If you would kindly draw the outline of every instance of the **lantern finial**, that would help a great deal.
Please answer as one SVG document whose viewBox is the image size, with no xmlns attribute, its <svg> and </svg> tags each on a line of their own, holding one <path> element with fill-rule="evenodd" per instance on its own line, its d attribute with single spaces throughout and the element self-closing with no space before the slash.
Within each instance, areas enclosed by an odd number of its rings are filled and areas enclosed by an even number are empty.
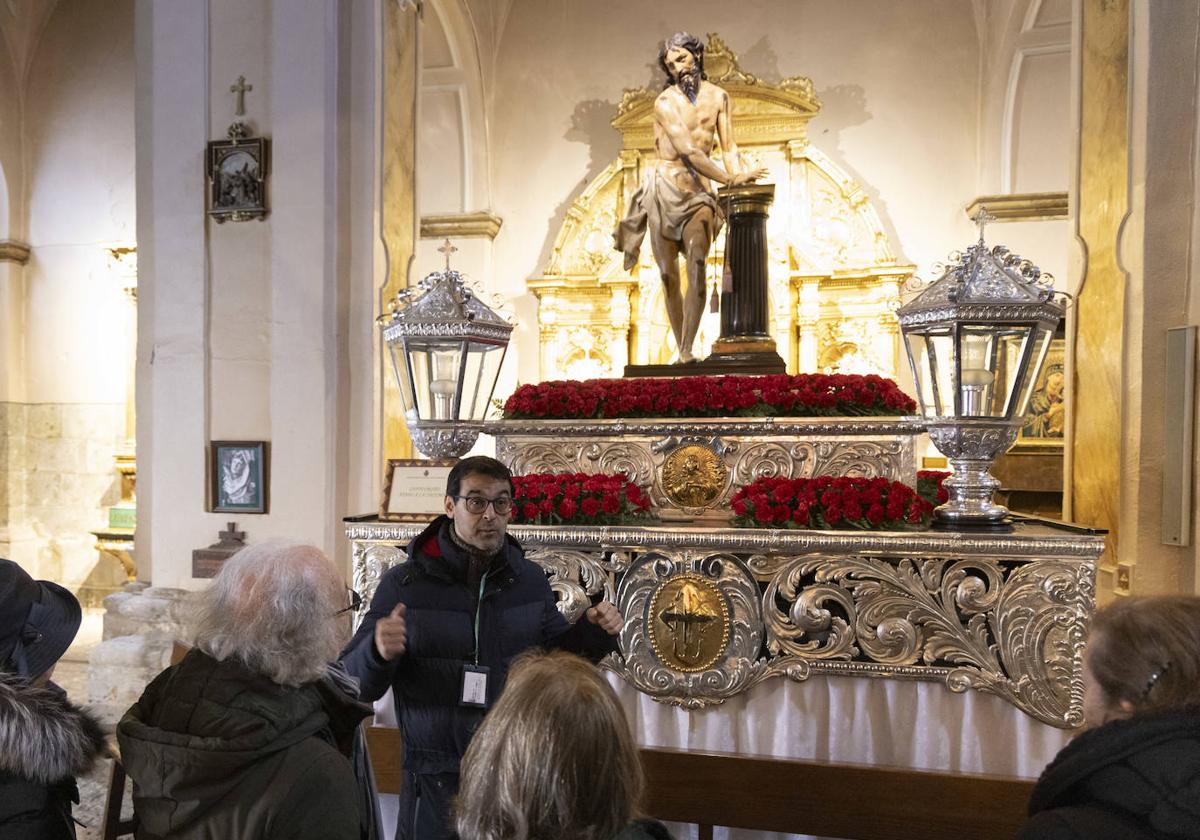
<svg viewBox="0 0 1200 840">
<path fill-rule="evenodd" d="M 977 226 L 979 235 L 978 244 L 982 246 L 985 240 L 985 227 L 988 222 L 995 221 L 996 217 L 989 213 L 986 206 L 981 206 L 979 210 L 972 219 Z"/>
<path fill-rule="evenodd" d="M 459 250 L 454 246 L 452 244 L 450 239 L 446 238 L 442 247 L 437 250 L 445 255 L 445 270 L 450 272 L 450 259 L 451 255 Z"/>
</svg>

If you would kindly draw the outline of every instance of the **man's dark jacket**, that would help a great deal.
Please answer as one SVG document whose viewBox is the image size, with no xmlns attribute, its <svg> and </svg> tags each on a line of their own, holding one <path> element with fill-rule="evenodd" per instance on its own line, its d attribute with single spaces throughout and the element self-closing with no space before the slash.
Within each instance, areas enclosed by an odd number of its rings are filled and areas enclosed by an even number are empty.
<svg viewBox="0 0 1200 840">
<path fill-rule="evenodd" d="M 68 702 L 64 693 L 56 686 L 35 687 L 23 679 L 0 672 L 0 840 L 73 840 L 76 834 L 70 807 L 79 800 L 75 776 L 88 770 L 104 750 L 104 739 L 99 722 L 86 712 Z"/>
<path fill-rule="evenodd" d="M 543 569 L 524 557 L 524 551 L 511 536 L 488 567 L 480 603 L 478 584 L 469 585 L 469 559 L 449 535 L 450 519 L 441 516 L 408 545 L 408 560 L 382 575 L 369 610 L 341 658 L 348 672 L 361 681 L 361 699 L 374 702 L 392 687 L 403 746 L 404 781 L 396 837 L 432 840 L 449 835 L 448 803 L 457 791 L 459 764 L 485 710 L 460 704 L 464 663 L 475 664 L 475 622 L 478 605 L 479 631 L 478 665 L 489 668 L 487 698 L 489 708 L 501 693 L 512 658 L 532 647 L 559 648 L 586 654 L 595 661 L 616 648 L 615 639 L 583 618 L 572 627 L 555 607 L 555 599 Z M 407 651 L 391 663 L 383 661 L 374 647 L 375 622 L 389 615 L 398 603 L 406 604 Z"/>
<path fill-rule="evenodd" d="M 1200 707 L 1187 710 L 1134 716 L 1130 719 L 1113 721 L 1086 732 L 1065 747 L 1043 773 L 1031 795 L 1029 817 L 1018 840 L 1176 840 L 1200 838 Z"/>
<path fill-rule="evenodd" d="M 234 657 L 221 662 L 195 648 L 180 662 L 155 678 L 117 726 L 122 758 L 134 786 L 134 805 L 139 818 L 138 840 L 167 837 L 183 840 L 236 837 L 240 840 L 290 840 L 362 837 L 367 825 L 349 755 L 355 729 L 371 710 L 345 694 L 328 677 L 296 687 L 281 686 L 250 670 Z"/>
</svg>

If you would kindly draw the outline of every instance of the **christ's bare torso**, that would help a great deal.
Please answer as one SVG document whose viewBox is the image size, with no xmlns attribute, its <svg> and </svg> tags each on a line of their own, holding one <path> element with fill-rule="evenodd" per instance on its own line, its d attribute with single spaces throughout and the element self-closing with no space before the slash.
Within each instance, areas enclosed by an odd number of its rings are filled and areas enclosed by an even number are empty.
<svg viewBox="0 0 1200 840">
<path fill-rule="evenodd" d="M 708 157 L 716 145 L 718 121 L 728 107 L 728 96 L 722 88 L 702 80 L 698 91 L 695 104 L 691 103 L 676 84 L 664 90 L 656 100 L 654 134 L 658 171 L 682 190 L 689 192 L 711 191 L 710 180 L 693 169 L 673 142 L 664 123 L 668 120 L 674 123 L 676 130 L 682 128 L 690 137 L 696 149 Z"/>
</svg>

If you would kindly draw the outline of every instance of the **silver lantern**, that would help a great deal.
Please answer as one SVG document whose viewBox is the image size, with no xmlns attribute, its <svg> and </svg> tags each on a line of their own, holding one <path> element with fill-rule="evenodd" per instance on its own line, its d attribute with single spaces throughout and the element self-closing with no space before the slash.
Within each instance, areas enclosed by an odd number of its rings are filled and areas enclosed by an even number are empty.
<svg viewBox="0 0 1200 840">
<path fill-rule="evenodd" d="M 985 215 L 981 216 L 979 242 L 968 249 L 940 276 L 899 309 L 897 313 L 928 433 L 935 446 L 949 459 L 954 474 L 944 482 L 950 499 L 935 510 L 935 521 L 941 524 L 1000 525 L 1009 513 L 1005 507 L 993 503 L 993 493 L 1000 483 L 989 473 L 993 461 L 1011 446 L 1020 430 L 1035 379 L 1066 305 L 1066 294 L 1054 290 L 1052 277 L 999 244 L 989 250 L 983 239 Z"/>
<path fill-rule="evenodd" d="M 514 326 L 476 297 L 460 273 L 447 266 L 445 270 L 429 274 L 415 286 L 398 291 L 390 313 L 379 318 L 403 401 L 406 423 L 416 449 L 428 457 L 449 458 L 461 456 L 473 446 L 481 430 Z"/>
</svg>

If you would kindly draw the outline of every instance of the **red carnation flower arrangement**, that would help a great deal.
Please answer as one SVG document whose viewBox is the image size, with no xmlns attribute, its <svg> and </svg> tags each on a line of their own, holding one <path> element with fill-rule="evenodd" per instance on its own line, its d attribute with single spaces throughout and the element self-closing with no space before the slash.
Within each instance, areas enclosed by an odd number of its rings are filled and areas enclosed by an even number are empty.
<svg viewBox="0 0 1200 840">
<path fill-rule="evenodd" d="M 889 416 L 914 414 L 917 403 L 899 389 L 894 381 L 875 375 L 780 374 L 763 376 L 702 376 L 677 378 L 570 380 L 520 386 L 504 403 L 504 417 L 512 419 L 599 419 L 622 418 L 788 416 Z"/>
<path fill-rule="evenodd" d="M 539 473 L 513 477 L 514 493 L 513 522 L 521 524 L 550 525 L 569 524 L 607 525 L 624 524 L 648 524 L 656 521 L 649 498 L 638 485 L 632 482 L 623 474 Z"/>
<path fill-rule="evenodd" d="M 739 488 L 732 498 L 733 524 L 742 527 L 808 529 L 919 530 L 928 526 L 934 506 L 908 485 L 882 478 L 820 477 L 813 478 L 792 478 L 765 477 Z"/>
<path fill-rule="evenodd" d="M 948 501 L 949 497 L 949 491 L 943 487 L 943 483 L 951 474 L 950 472 L 934 470 L 920 470 L 917 474 L 917 492 L 935 507 Z"/>
</svg>

